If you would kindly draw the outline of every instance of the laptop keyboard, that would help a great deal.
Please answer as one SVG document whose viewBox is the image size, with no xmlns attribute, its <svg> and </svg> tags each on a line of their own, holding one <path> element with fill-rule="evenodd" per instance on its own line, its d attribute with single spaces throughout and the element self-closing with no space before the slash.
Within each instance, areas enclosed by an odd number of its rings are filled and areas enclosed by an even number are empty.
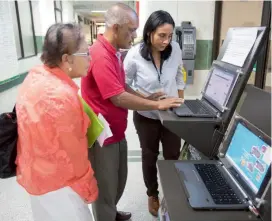
<svg viewBox="0 0 272 221">
<path fill-rule="evenodd" d="M 226 181 L 222 174 L 215 164 L 195 164 L 195 168 L 196 168 L 210 194 L 213 199 L 215 204 L 242 204 L 242 202 L 235 193 L 231 187 Z"/>
<path fill-rule="evenodd" d="M 184 103 L 193 113 L 193 114 L 202 115 L 210 115 L 210 113 L 203 105 L 199 100 L 185 100 Z"/>
</svg>

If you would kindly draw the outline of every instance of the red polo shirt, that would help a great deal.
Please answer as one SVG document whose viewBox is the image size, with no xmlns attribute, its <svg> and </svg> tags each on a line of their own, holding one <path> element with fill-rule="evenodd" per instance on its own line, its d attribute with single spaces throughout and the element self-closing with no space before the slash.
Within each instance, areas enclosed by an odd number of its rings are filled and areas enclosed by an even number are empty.
<svg viewBox="0 0 272 221">
<path fill-rule="evenodd" d="M 121 141 L 125 136 L 125 132 L 127 125 L 127 116 L 128 112 L 127 110 L 116 106 L 111 102 L 110 98 L 116 95 L 123 93 L 125 90 L 125 74 L 122 61 L 118 59 L 116 50 L 102 35 L 98 35 L 98 39 L 90 48 L 90 52 L 91 58 L 90 67 L 88 71 L 88 75 L 82 79 L 81 84 L 81 90 L 82 96 L 85 100 L 92 108 L 96 114 L 101 113 L 105 118 L 108 122 L 112 131 L 113 135 L 112 137 L 106 140 L 104 145 L 107 145 Z"/>
</svg>

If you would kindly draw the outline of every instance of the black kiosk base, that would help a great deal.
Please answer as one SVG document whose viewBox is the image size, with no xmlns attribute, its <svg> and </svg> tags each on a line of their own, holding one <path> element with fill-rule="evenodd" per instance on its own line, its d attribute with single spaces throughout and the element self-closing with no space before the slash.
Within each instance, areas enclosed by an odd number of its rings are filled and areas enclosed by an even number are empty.
<svg viewBox="0 0 272 221">
<path fill-rule="evenodd" d="M 204 155 L 208 157 L 213 156 L 216 154 L 217 149 L 210 149 L 216 146 L 217 138 L 222 136 L 219 130 L 222 122 L 220 118 L 213 119 L 211 118 L 193 118 L 179 117 L 170 111 L 159 111 L 159 115 L 163 125 L 168 129 L 186 141 L 186 143 L 192 144 L 200 150 Z"/>
</svg>

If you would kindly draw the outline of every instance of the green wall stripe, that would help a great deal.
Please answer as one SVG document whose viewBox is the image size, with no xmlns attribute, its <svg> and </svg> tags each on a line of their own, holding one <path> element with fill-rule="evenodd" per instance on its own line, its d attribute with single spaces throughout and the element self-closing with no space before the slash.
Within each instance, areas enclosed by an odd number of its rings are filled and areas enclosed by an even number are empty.
<svg viewBox="0 0 272 221">
<path fill-rule="evenodd" d="M 138 163 L 142 162 L 141 158 L 139 156 L 138 158 L 136 157 L 134 158 L 128 158 L 128 161 L 129 163 L 134 162 L 140 162 Z"/>
<path fill-rule="evenodd" d="M 39 53 L 43 52 L 42 51 L 43 44 L 44 40 L 44 36 L 36 36 L 36 39 L 37 51 Z"/>
<path fill-rule="evenodd" d="M 195 70 L 209 70 L 211 66 L 212 62 L 212 47 L 213 41 L 211 40 L 197 40 L 196 43 L 196 53 L 195 66 Z"/>
<path fill-rule="evenodd" d="M 3 81 L 0 81 L 0 92 L 2 92 L 18 85 L 22 83 L 27 74 L 27 72 L 23 73 L 22 73 L 8 79 Z M 42 52 L 42 49 L 44 40 L 44 36 L 35 36 L 36 38 L 37 52 L 40 53 Z"/>
<path fill-rule="evenodd" d="M 139 150 L 128 150 L 128 162 L 142 162 L 141 153 L 142 152 L 141 149 Z M 161 150 L 159 153 L 158 159 L 161 160 L 163 159 L 163 154 Z"/>
<path fill-rule="evenodd" d="M 141 156 L 141 150 L 128 150 L 128 156 L 131 157 L 137 157 Z"/>
<path fill-rule="evenodd" d="M 141 153 L 142 153 L 141 149 L 139 150 L 128 150 L 128 157 L 141 157 Z M 159 155 L 162 155 L 162 153 L 163 152 L 159 151 Z"/>
<path fill-rule="evenodd" d="M 2 81 L 0 81 L 0 92 L 2 92 L 9 89 L 22 83 L 26 76 L 28 72 L 26 72 L 21 74 L 20 74 L 6 80 Z"/>
</svg>

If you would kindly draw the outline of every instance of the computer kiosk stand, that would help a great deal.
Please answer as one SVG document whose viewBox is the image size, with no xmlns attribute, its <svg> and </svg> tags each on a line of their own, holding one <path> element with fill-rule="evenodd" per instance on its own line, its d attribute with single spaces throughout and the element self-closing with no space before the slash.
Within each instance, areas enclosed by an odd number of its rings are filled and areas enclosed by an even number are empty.
<svg viewBox="0 0 272 221">
<path fill-rule="evenodd" d="M 230 28 L 228 32 L 217 59 L 213 63 L 206 83 L 203 90 L 206 92 L 202 94 L 202 100 L 209 100 L 207 96 L 207 87 L 212 80 L 214 70 L 219 70 L 235 76 L 235 80 L 233 84 L 228 98 L 223 105 L 217 105 L 221 101 L 210 103 L 222 111 L 221 113 L 219 110 L 217 118 L 182 117 L 179 117 L 171 111 L 160 111 L 159 113 L 162 124 L 171 131 L 172 131 L 207 157 L 212 158 L 218 155 L 218 150 L 231 119 L 242 94 L 248 81 L 254 65 L 261 50 L 265 40 L 268 36 L 268 29 L 265 27 L 258 27 L 254 28 Z M 253 44 L 243 63 L 240 67 L 236 63 L 239 59 L 239 54 L 228 55 L 232 53 L 237 53 L 237 51 L 233 52 L 231 51 L 238 45 L 245 46 L 242 44 L 253 39 L 247 36 L 247 31 L 251 34 L 253 29 L 257 30 L 257 35 Z M 237 59 L 233 57 L 233 62 L 235 65 L 228 63 L 230 56 L 237 56 Z M 247 37 L 243 40 L 243 34 Z"/>
</svg>

